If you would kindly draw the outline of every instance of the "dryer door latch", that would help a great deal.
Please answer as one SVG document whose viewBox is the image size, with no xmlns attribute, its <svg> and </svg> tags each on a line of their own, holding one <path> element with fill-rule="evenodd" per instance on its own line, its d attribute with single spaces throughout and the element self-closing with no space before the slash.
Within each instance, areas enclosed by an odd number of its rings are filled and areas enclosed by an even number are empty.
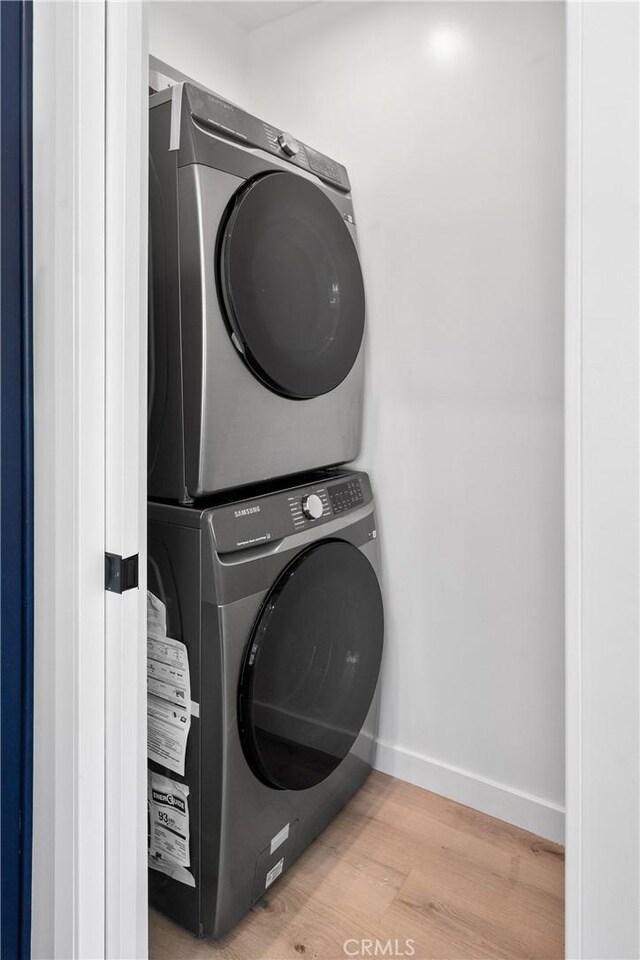
<svg viewBox="0 0 640 960">
<path fill-rule="evenodd" d="M 139 566 L 139 558 L 137 553 L 125 559 L 120 555 L 105 552 L 105 590 L 120 594 L 125 591 L 139 586 L 138 570 Z"/>
</svg>

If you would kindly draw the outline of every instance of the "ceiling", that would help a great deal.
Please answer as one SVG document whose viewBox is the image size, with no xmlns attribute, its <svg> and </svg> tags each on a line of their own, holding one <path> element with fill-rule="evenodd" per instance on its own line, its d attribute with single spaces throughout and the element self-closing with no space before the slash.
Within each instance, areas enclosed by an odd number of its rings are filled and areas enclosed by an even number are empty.
<svg viewBox="0 0 640 960">
<path fill-rule="evenodd" d="M 213 5 L 242 28 L 250 32 L 279 19 L 314 5 L 314 2 L 300 2 L 300 0 L 279 0 L 279 2 L 271 2 L 271 0 L 228 0 L 228 2 L 215 2 Z"/>
</svg>

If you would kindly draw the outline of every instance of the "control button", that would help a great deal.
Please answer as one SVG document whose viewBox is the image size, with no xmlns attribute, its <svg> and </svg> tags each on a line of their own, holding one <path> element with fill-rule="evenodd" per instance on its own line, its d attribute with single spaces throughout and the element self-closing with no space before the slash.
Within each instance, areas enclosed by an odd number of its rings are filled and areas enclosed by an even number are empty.
<svg viewBox="0 0 640 960">
<path fill-rule="evenodd" d="M 291 157 L 296 156 L 299 151 L 299 146 L 296 140 L 291 135 L 284 133 L 279 133 L 277 140 L 280 147 L 284 153 Z"/>
<path fill-rule="evenodd" d="M 356 479 L 329 487 L 329 498 L 334 512 L 339 513 L 353 508 L 364 503 L 364 499 L 361 486 L 358 480 Z"/>
<path fill-rule="evenodd" d="M 323 505 L 319 496 L 315 494 L 311 494 L 311 495 L 304 497 L 302 501 L 302 510 L 306 517 L 313 520 L 319 519 L 323 514 Z"/>
</svg>

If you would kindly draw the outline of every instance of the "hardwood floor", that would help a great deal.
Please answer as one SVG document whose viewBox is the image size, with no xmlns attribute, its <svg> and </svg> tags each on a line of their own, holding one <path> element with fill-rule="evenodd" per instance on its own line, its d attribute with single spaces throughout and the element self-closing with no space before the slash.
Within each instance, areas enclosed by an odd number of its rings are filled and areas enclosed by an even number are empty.
<svg viewBox="0 0 640 960">
<path fill-rule="evenodd" d="M 344 960 L 352 955 L 360 958 L 413 956 L 417 960 L 455 960 L 488 958 L 552 960 L 563 957 L 563 905 L 564 848 L 436 795 L 374 771 L 364 788 L 274 887 L 268 901 L 247 915 L 227 937 L 220 941 L 199 941 L 157 913 L 150 913 L 150 957 L 154 960 Z"/>
</svg>

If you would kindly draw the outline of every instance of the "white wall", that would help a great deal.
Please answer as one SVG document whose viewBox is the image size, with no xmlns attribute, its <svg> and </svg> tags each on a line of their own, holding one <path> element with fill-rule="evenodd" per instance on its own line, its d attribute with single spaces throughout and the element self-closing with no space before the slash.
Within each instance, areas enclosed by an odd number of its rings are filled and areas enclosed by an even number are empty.
<svg viewBox="0 0 640 960">
<path fill-rule="evenodd" d="M 640 9 L 637 4 L 571 4 L 568 35 L 569 85 L 567 264 L 567 722 L 568 734 L 567 797 L 567 956 L 575 958 L 636 958 L 640 957 L 640 570 L 639 406 L 640 388 L 639 329 L 640 302 L 639 263 L 640 156 L 639 151 L 640 83 Z"/>
<path fill-rule="evenodd" d="M 247 72 L 248 60 L 247 32 L 230 19 L 212 3 L 201 0 L 152 0 L 149 4 L 149 53 L 230 100 L 243 104 L 248 100 Z"/>
<path fill-rule="evenodd" d="M 360 463 L 371 471 L 378 497 L 386 575 L 388 629 L 379 761 L 382 768 L 552 836 L 561 837 L 563 793 L 563 343 L 564 8 L 562 4 L 322 3 L 251 33 L 251 110 L 345 163 L 351 174 L 368 298 L 369 354 L 365 438 Z"/>
<path fill-rule="evenodd" d="M 151 5 L 149 51 L 346 164 L 351 174 L 368 298 L 368 356 L 367 413 L 361 464 L 371 471 L 378 497 L 386 576 L 388 630 L 379 765 L 384 769 L 550 836 L 561 837 L 563 793 L 563 531 L 562 464 L 563 317 L 564 9 L 560 3 L 323 3 L 245 34 L 212 3 L 159 3 Z"/>
</svg>

